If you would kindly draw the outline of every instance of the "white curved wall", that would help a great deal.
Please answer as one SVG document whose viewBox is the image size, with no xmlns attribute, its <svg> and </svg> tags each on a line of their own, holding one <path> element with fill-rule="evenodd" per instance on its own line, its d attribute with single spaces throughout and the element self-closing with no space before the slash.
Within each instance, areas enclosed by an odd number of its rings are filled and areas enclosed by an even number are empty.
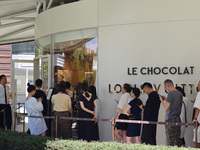
<svg viewBox="0 0 200 150">
<path fill-rule="evenodd" d="M 198 6 L 199 2 L 198 0 L 191 0 L 193 1 L 185 0 L 170 0 L 166 1 L 154 0 L 118 0 L 85 0 L 83 1 L 77 2 L 59 6 L 48 10 L 40 14 L 36 17 L 35 24 L 35 38 L 37 39 L 51 34 L 79 29 L 112 25 L 129 24 L 129 23 L 134 24 L 161 22 L 191 20 L 196 20 L 200 19 L 199 13 L 200 11 Z"/>
<path fill-rule="evenodd" d="M 86 28 L 97 27 L 98 25 L 98 1 L 96 0 L 84 0 L 86 1 L 82 1 L 59 6 L 48 10 L 40 14 L 36 17 L 35 24 L 35 30 L 36 30 L 35 34 L 35 38 L 37 39 L 51 34 L 65 32 L 63 31 L 68 31 Z"/>
<path fill-rule="evenodd" d="M 65 31 L 69 31 L 88 28 L 98 28 L 98 91 L 99 97 L 102 101 L 100 118 L 111 118 L 116 116 L 116 103 L 113 99 L 119 99 L 122 94 L 114 93 L 109 93 L 108 85 L 111 84 L 112 88 L 116 83 L 122 84 L 126 82 L 139 85 L 147 81 L 161 86 L 159 93 L 164 94 L 164 88 L 162 84 L 165 79 L 169 78 L 179 85 L 186 84 L 185 90 L 189 100 L 193 100 L 196 94 L 195 87 L 199 81 L 200 69 L 198 61 L 200 54 L 200 29 L 199 31 L 200 23 L 200 0 L 170 0 L 166 1 L 156 0 L 85 0 L 79 2 L 65 5 L 51 9 L 37 16 L 36 21 L 36 40 L 47 35 Z M 139 75 L 133 76 L 127 75 L 127 67 L 144 67 L 166 67 L 175 66 L 185 67 L 194 66 L 194 74 L 190 75 Z M 100 123 L 100 134 L 101 140 L 111 140 L 111 127 L 110 123 Z M 158 126 L 157 139 L 157 144 L 165 144 L 165 137 L 164 126 Z M 187 146 L 193 146 L 192 138 L 193 134 L 192 127 L 188 127 L 186 133 L 186 142 Z M 190 123 L 192 114 L 192 103 L 189 103 L 188 120 Z M 160 112 L 159 121 L 164 121 L 164 110 L 161 105 Z M 140 98 L 145 102 L 147 96 L 143 93 Z M 192 88 L 193 92 L 191 95 L 189 84 L 195 84 Z"/>
</svg>

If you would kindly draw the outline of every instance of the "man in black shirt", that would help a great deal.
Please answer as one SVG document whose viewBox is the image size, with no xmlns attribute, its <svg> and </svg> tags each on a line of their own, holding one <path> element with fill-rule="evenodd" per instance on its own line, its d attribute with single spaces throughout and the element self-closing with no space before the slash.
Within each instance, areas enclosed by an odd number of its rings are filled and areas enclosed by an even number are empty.
<svg viewBox="0 0 200 150">
<path fill-rule="evenodd" d="M 160 101 L 158 93 L 155 91 L 154 91 L 152 86 L 151 83 L 146 82 L 142 85 L 142 89 L 148 96 L 148 100 L 147 98 L 146 104 L 147 105 L 143 106 L 144 112 L 143 120 L 146 121 L 158 121 L 158 117 L 160 105 Z M 155 124 L 143 124 L 142 134 L 141 139 L 142 143 L 153 145 L 156 145 L 156 135 L 157 125 Z"/>
<path fill-rule="evenodd" d="M 36 89 L 36 93 L 35 93 L 34 97 L 37 99 L 41 97 L 42 98 L 43 110 L 42 112 L 43 116 L 47 116 L 47 98 L 45 97 L 47 97 L 45 93 L 43 93 L 45 92 L 41 90 L 43 82 L 41 79 L 37 79 L 35 82 Z"/>
</svg>

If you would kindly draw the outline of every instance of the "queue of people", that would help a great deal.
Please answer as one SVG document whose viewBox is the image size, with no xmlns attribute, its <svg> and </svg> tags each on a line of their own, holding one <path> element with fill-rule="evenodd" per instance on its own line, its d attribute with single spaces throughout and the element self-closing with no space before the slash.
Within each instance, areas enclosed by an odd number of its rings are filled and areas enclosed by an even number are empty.
<svg viewBox="0 0 200 150">
<path fill-rule="evenodd" d="M 157 92 L 153 90 L 153 88 L 151 84 L 147 82 L 145 82 L 142 86 L 143 91 L 148 95 L 148 98 L 146 102 L 146 105 L 143 105 L 141 100 L 139 98 L 141 91 L 137 88 L 131 88 L 129 84 L 124 84 L 122 89 L 122 93 L 124 93 L 121 97 L 119 102 L 117 106 L 118 108 L 118 112 L 116 118 L 117 119 L 126 119 L 141 120 L 142 113 L 141 115 L 142 110 L 144 110 L 143 120 L 148 121 L 158 121 L 158 115 L 160 106 L 160 102 L 158 93 Z M 138 143 L 143 143 L 147 144 L 156 145 L 156 131 L 157 125 L 152 124 L 154 125 L 149 124 L 147 125 L 143 125 L 142 130 L 141 142 L 140 139 L 141 124 L 133 124 L 121 123 L 117 122 L 115 126 L 115 135 L 118 139 L 124 143 L 131 143 L 131 138 L 134 137 L 137 144 Z M 129 114 L 128 111 L 130 108 L 131 112 Z"/>
<path fill-rule="evenodd" d="M 182 87 L 175 87 L 173 81 L 169 79 L 164 81 L 164 87 L 165 91 L 168 95 L 167 97 L 159 95 L 153 88 L 152 84 L 146 81 L 141 87 L 144 93 L 148 95 L 146 103 L 144 105 L 139 97 L 141 92 L 139 88 L 134 88 L 130 86 L 130 84 L 125 83 L 122 88 L 122 95 L 117 106 L 117 112 L 116 119 L 153 121 L 157 122 L 158 120 L 160 105 L 166 110 L 165 121 L 172 123 L 187 123 L 187 114 L 188 100 Z M 95 86 L 89 86 L 87 82 L 84 82 L 76 88 L 76 94 L 70 90 L 71 84 L 68 82 L 61 81 L 56 87 L 55 91 L 52 97 L 53 115 L 60 117 L 73 117 L 74 113 L 73 108 L 79 104 L 79 109 L 76 117 L 85 118 L 96 119 L 99 117 L 100 101 L 97 95 Z M 157 124 L 145 124 L 127 123 L 117 122 L 115 125 L 115 133 L 116 138 L 123 142 L 128 144 L 132 143 L 132 137 L 138 145 L 140 143 L 154 145 L 158 144 L 156 142 Z M 42 79 L 37 79 L 34 86 L 29 84 L 27 89 L 28 95 L 25 101 L 25 106 L 28 116 L 45 116 L 49 115 L 47 111 L 47 101 L 46 94 L 41 90 L 42 84 Z M 1 75 L 0 78 L 0 119 L 0 128 L 4 128 L 11 129 L 11 108 L 8 101 L 8 94 L 9 88 L 6 86 L 7 80 L 5 75 Z M 185 146 L 185 141 L 184 137 L 186 126 L 182 126 L 174 124 L 166 124 L 165 127 L 167 145 L 172 146 Z M 78 138 L 90 142 L 99 140 L 98 121 L 78 121 Z M 48 129 L 47 123 L 46 123 L 44 118 L 36 118 L 28 117 L 28 124 L 30 135 L 38 135 L 45 136 Z M 72 139 L 72 120 L 65 120 L 61 118 L 58 120 L 57 129 L 57 137 L 65 139 Z M 200 122 L 200 92 L 198 92 L 194 104 L 195 112 L 193 122 Z M 200 129 L 198 126 L 197 147 L 200 148 Z M 54 121 L 53 126 L 54 136 L 56 131 L 55 126 L 55 119 Z M 76 97 L 77 100 L 74 105 L 73 98 Z M 200 83 L 199 81 L 197 89 L 200 90 Z M 195 143 L 195 135 L 193 140 Z"/>
<path fill-rule="evenodd" d="M 57 137 L 64 139 L 72 139 L 72 121 L 70 120 L 63 119 L 60 117 L 73 117 L 73 110 L 72 106 L 73 92 L 70 92 L 70 83 L 68 82 L 61 81 L 56 87 L 52 96 L 51 101 L 53 107 L 52 111 L 52 115 L 58 116 L 57 125 L 57 130 L 56 127 L 56 121 L 54 118 L 53 125 L 53 135 L 55 136 L 57 131 Z M 46 95 L 41 91 L 42 81 L 41 79 L 36 79 L 35 86 L 29 84 L 27 89 L 28 95 L 25 102 L 25 106 L 28 116 L 46 116 L 47 112 L 47 108 Z M 81 87 L 82 93 L 77 94 L 78 101 L 80 108 L 76 117 L 85 118 L 92 118 L 96 119 L 98 114 L 98 108 L 97 99 L 96 88 L 92 85 L 89 87 L 87 82 L 82 82 Z M 95 141 L 99 140 L 98 123 L 94 121 L 78 121 L 78 139 L 85 140 L 89 142 L 91 141 Z M 42 118 L 37 118 L 29 117 L 28 120 L 29 133 L 32 135 L 38 135 L 45 136 L 48 129 L 45 120 Z"/>
<path fill-rule="evenodd" d="M 165 117 L 165 121 L 170 123 L 165 125 L 166 139 L 166 144 L 170 146 L 185 146 L 185 141 L 184 136 L 186 129 L 187 125 L 177 125 L 174 123 L 187 123 L 187 114 L 188 100 L 185 93 L 183 88 L 179 87 L 175 87 L 173 81 L 169 79 L 164 81 L 164 87 L 165 91 L 168 95 L 167 97 L 159 95 L 153 88 L 152 84 L 148 82 L 142 84 L 141 88 L 148 96 L 146 103 L 144 106 L 139 98 L 140 89 L 136 88 L 133 88 L 127 83 L 123 85 L 122 90 L 123 95 L 121 97 L 117 106 L 117 114 L 116 119 L 141 120 L 142 116 L 144 121 L 150 121 L 157 122 L 159 114 L 160 104 L 162 104 L 162 106 L 166 111 Z M 116 138 L 124 143 L 128 143 L 129 144 L 133 142 L 131 140 L 133 136 L 135 139 L 135 143 L 141 143 L 145 144 L 156 145 L 156 141 L 157 125 L 155 124 L 142 124 L 142 128 L 140 124 L 130 123 L 125 123 L 117 122 L 115 126 L 115 134 Z M 194 105 L 195 111 L 193 122 L 200 122 L 200 118 L 199 114 L 200 110 L 200 92 L 198 92 Z M 198 128 L 197 147 L 200 147 L 199 137 L 200 133 L 200 128 Z M 197 88 L 200 90 L 200 81 Z M 192 140 L 195 141 L 195 138 Z M 141 113 L 143 110 L 143 114 Z"/>
</svg>

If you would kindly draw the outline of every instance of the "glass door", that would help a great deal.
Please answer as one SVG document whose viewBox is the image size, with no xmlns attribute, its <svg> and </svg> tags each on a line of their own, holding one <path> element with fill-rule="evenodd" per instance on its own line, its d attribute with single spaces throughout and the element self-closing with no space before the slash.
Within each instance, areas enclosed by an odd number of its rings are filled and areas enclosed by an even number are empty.
<svg viewBox="0 0 200 150">
<path fill-rule="evenodd" d="M 41 78 L 43 81 L 43 85 L 42 89 L 47 95 L 48 90 L 51 86 L 51 64 L 50 66 L 51 62 L 50 55 L 46 55 L 45 57 L 40 58 L 41 66 Z"/>
<path fill-rule="evenodd" d="M 42 90 L 47 94 L 49 87 L 51 87 L 51 64 L 50 66 L 51 62 L 51 58 L 50 55 L 43 55 L 45 56 L 41 56 L 34 58 L 34 80 L 37 80 L 38 78 L 42 80 L 43 81 L 43 85 Z"/>
<path fill-rule="evenodd" d="M 24 104 L 28 93 L 27 92 L 27 83 L 34 84 L 34 64 L 33 60 L 13 60 L 12 63 L 12 96 L 13 94 L 12 100 L 12 104 L 13 122 L 14 120 L 14 112 L 23 113 L 25 113 L 25 109 Z M 23 117 L 18 117 L 16 121 L 16 130 L 19 131 L 24 132 L 27 128 L 27 124 L 25 127 L 25 123 L 27 123 L 27 118 L 25 121 Z M 24 126 L 19 126 L 22 125 Z"/>
</svg>

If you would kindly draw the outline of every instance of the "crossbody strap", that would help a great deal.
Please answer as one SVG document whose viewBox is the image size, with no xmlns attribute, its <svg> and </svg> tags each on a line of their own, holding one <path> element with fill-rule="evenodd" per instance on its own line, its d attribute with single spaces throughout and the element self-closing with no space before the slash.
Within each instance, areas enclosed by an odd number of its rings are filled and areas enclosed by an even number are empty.
<svg viewBox="0 0 200 150">
<path fill-rule="evenodd" d="M 187 123 L 187 117 L 186 106 L 184 101 L 182 101 L 183 105 L 184 105 L 185 113 L 185 123 Z M 186 127 L 187 127 L 187 126 L 186 125 Z"/>
</svg>

